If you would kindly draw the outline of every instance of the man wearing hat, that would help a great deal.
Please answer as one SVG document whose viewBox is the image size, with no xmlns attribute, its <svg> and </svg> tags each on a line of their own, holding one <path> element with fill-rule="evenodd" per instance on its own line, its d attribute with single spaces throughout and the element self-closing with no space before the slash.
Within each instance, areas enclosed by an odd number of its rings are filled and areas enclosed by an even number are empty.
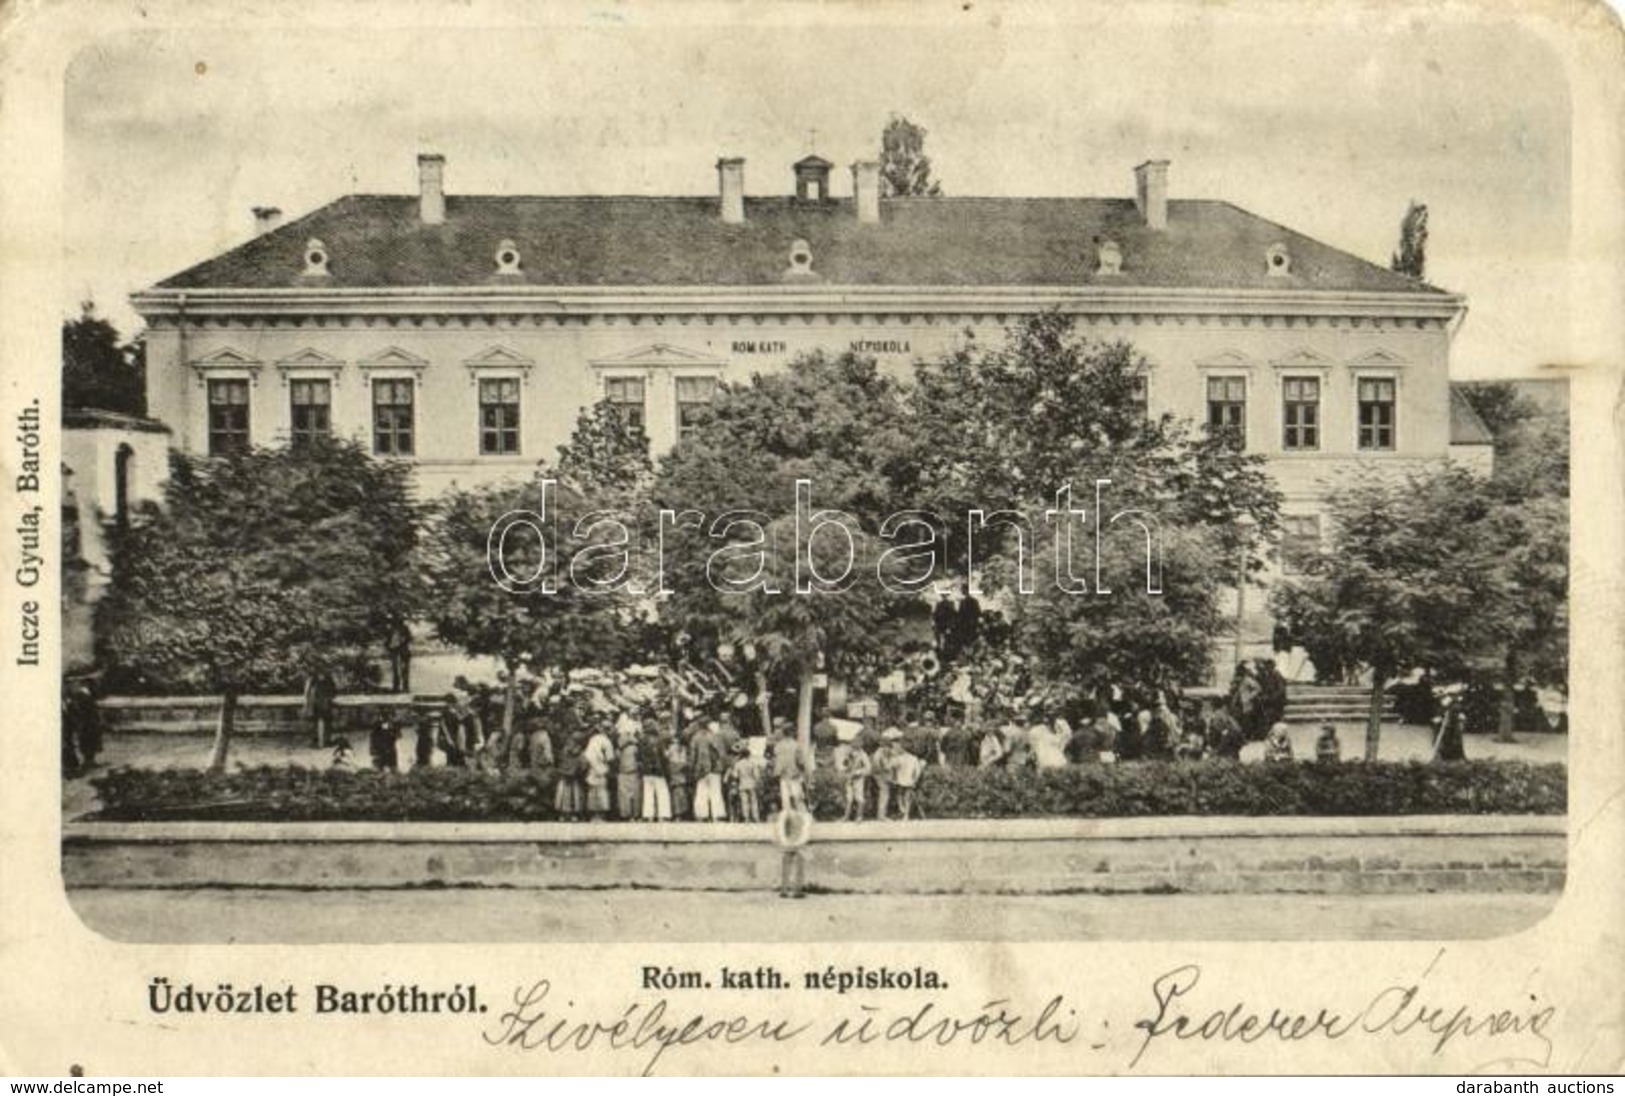
<svg viewBox="0 0 1625 1096">
<path fill-rule="evenodd" d="M 781 736 L 773 749 L 773 773 L 779 779 L 781 808 L 787 810 L 806 810 L 806 780 L 813 766 L 812 759 L 796 739 L 794 726 L 784 720 L 781 727 Z"/>
<path fill-rule="evenodd" d="M 872 773 L 877 792 L 876 815 L 877 820 L 885 820 L 888 815 L 892 792 L 897 783 L 898 765 L 905 753 L 901 745 L 904 732 L 892 725 L 881 736 L 882 745 L 875 755 L 872 764 Z"/>
<path fill-rule="evenodd" d="M 729 764 L 719 724 L 714 719 L 695 735 L 692 745 L 695 783 L 694 792 L 694 819 L 701 821 L 726 821 L 728 817 L 723 787 L 723 775 Z"/>
<path fill-rule="evenodd" d="M 762 772 L 761 762 L 753 756 L 747 743 L 739 740 L 731 747 L 734 758 L 728 777 L 736 790 L 739 820 L 747 822 L 760 822 L 759 789 Z"/>
<path fill-rule="evenodd" d="M 642 787 L 641 754 L 639 744 L 638 723 L 623 713 L 623 718 L 616 723 L 617 742 L 616 753 L 616 792 L 617 814 L 623 820 L 632 820 L 638 818 L 642 805 Z"/>
</svg>

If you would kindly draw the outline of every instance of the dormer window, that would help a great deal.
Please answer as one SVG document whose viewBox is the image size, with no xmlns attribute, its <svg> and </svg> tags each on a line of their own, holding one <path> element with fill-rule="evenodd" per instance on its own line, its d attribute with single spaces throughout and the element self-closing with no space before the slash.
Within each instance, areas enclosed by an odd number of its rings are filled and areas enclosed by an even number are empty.
<svg viewBox="0 0 1625 1096">
<path fill-rule="evenodd" d="M 520 254 L 514 242 L 509 239 L 504 239 L 499 244 L 495 254 L 498 274 L 515 275 L 522 273 Z"/>
<path fill-rule="evenodd" d="M 1266 252 L 1266 267 L 1268 275 L 1274 277 L 1280 277 L 1289 275 L 1291 271 L 1291 256 L 1285 244 L 1278 243 L 1271 246 Z"/>
<path fill-rule="evenodd" d="M 803 239 L 797 239 L 791 244 L 789 273 L 796 274 L 812 274 L 812 254 L 809 243 Z"/>
<path fill-rule="evenodd" d="M 1123 257 L 1121 248 L 1114 240 L 1097 238 L 1097 257 L 1096 274 L 1101 275 L 1120 275 Z"/>
<path fill-rule="evenodd" d="M 319 239 L 313 238 L 308 240 L 304 250 L 304 257 L 305 267 L 303 272 L 304 276 L 314 276 L 323 277 L 329 275 L 329 256 L 324 244 Z"/>
</svg>

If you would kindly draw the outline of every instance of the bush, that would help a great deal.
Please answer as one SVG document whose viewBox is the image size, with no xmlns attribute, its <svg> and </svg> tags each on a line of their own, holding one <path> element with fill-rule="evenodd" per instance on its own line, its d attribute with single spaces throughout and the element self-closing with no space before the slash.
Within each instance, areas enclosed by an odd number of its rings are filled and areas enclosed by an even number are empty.
<svg viewBox="0 0 1625 1096">
<path fill-rule="evenodd" d="M 1566 810 L 1566 768 L 1561 764 L 1485 761 L 1442 763 L 1244 764 L 1208 761 L 1184 763 L 1151 762 L 1027 771 L 929 768 L 916 796 L 928 818 L 1223 816 L 1331 816 L 1441 814 L 1563 814 Z M 458 769 L 426 769 L 407 773 L 263 767 L 216 775 L 200 770 L 115 769 L 93 781 L 104 804 L 98 818 L 113 820 L 372 821 L 544 821 L 553 819 L 553 777 L 543 770 L 498 775 Z M 837 773 L 820 769 L 812 783 L 809 799 L 818 818 L 840 818 L 845 797 Z M 777 784 L 770 779 L 763 786 L 763 810 L 776 810 Z"/>
</svg>

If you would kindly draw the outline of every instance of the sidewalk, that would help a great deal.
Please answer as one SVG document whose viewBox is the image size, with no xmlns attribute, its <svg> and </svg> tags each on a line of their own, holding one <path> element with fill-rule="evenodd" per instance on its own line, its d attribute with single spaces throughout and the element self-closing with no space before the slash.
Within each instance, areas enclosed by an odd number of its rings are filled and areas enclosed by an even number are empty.
<svg viewBox="0 0 1625 1096">
<path fill-rule="evenodd" d="M 1211 895 L 810 895 L 803 901 L 786 901 L 769 892 L 583 890 L 534 892 L 495 889 L 330 891 L 70 889 L 69 901 L 90 928 L 116 940 L 134 942 L 324 943 L 511 942 L 616 940 L 753 942 L 783 940 L 829 941 L 946 940 L 1385 940 L 1486 938 L 1521 931 L 1545 916 L 1562 897 L 1558 894 L 1430 894 L 1383 896 Z"/>
</svg>

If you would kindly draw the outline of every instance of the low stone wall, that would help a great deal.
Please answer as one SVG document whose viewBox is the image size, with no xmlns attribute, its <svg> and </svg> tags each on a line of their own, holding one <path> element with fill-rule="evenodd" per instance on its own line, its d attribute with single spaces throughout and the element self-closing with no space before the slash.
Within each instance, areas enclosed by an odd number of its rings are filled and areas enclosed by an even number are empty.
<svg viewBox="0 0 1625 1096">
<path fill-rule="evenodd" d="M 98 703 L 107 731 L 114 733 L 213 733 L 218 720 L 221 698 L 217 696 L 169 697 L 107 697 Z M 246 695 L 240 698 L 234 724 L 234 734 L 294 734 L 309 730 L 303 716 L 303 697 L 294 695 Z M 335 732 L 353 734 L 369 730 L 383 713 L 402 709 L 438 705 L 439 697 L 404 694 L 361 694 L 338 697 L 335 702 Z"/>
<path fill-rule="evenodd" d="M 1421 816 L 1398 818 L 1188 818 L 819 823 L 806 851 L 808 883 L 826 891 L 885 893 L 1006 893 L 1133 892 L 1372 894 L 1481 891 L 1556 892 L 1564 886 L 1567 825 L 1563 817 Z M 201 887 L 383 888 L 425 886 L 492 886 L 541 889 L 620 887 L 734 890 L 771 889 L 777 885 L 780 858 L 766 827 L 732 824 L 138 823 L 78 822 L 65 826 L 63 869 L 68 887 Z"/>
</svg>

